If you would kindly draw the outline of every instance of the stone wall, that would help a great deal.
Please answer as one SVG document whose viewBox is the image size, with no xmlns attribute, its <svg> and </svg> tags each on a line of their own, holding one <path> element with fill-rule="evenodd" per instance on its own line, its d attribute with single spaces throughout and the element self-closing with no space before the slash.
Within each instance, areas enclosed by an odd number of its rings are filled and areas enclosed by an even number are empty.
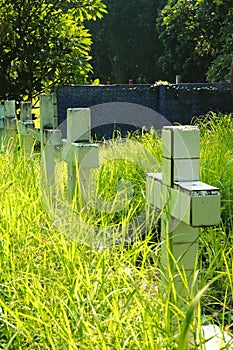
<svg viewBox="0 0 233 350">
<path fill-rule="evenodd" d="M 193 116 L 199 116 L 204 114 L 211 110 L 216 112 L 220 111 L 224 113 L 228 113 L 233 112 L 233 102 L 230 91 L 230 85 L 226 83 L 214 83 L 210 84 L 184 84 L 162 85 L 126 85 L 72 86 L 57 87 L 56 91 L 58 112 L 58 122 L 62 130 L 63 136 L 66 137 L 66 112 L 68 108 L 74 108 L 91 107 L 92 133 L 99 137 L 111 138 L 115 130 L 120 130 L 123 135 L 135 130 L 144 127 L 148 128 L 153 127 L 159 130 L 165 125 L 170 125 L 176 123 L 185 124 L 189 124 Z"/>
</svg>

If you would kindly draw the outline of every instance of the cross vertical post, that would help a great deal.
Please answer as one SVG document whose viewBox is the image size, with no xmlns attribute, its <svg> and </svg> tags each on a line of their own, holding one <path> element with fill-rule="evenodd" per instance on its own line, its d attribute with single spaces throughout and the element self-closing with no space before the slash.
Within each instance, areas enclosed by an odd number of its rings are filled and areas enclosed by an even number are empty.
<svg viewBox="0 0 233 350">
<path fill-rule="evenodd" d="M 15 138 L 17 134 L 16 114 L 16 109 L 15 102 L 14 100 L 8 101 L 4 101 L 4 113 L 5 119 L 6 137 L 6 142 L 7 142 L 11 139 L 15 139 Z"/>
<path fill-rule="evenodd" d="M 211 226 L 219 224 L 220 218 L 220 196 L 218 188 L 208 185 L 200 181 L 200 132 L 198 128 L 194 126 L 169 126 L 162 129 L 162 173 L 153 173 L 147 174 L 147 199 L 152 205 L 162 211 L 161 230 L 161 263 L 164 274 L 163 283 L 167 286 L 172 283 L 175 291 L 173 297 L 181 308 L 184 304 L 184 300 L 188 300 L 194 294 L 198 287 L 197 282 L 194 278 L 194 274 L 198 256 L 198 245 L 199 227 Z"/>
<path fill-rule="evenodd" d="M 0 106 L 0 147 L 2 147 L 3 140 L 5 135 L 5 129 L 4 114 L 4 106 L 2 103 Z"/>
<path fill-rule="evenodd" d="M 167 206 L 162 216 L 161 227 L 161 240 L 166 244 L 162 244 L 161 261 L 163 268 L 173 274 L 173 279 L 177 296 L 184 296 L 187 292 L 187 285 L 185 288 L 182 278 L 187 279 L 189 289 L 190 291 L 193 280 L 193 275 L 198 253 L 198 228 L 192 226 L 188 223 L 182 222 L 186 213 L 186 208 L 190 206 L 190 197 L 184 197 L 179 188 L 174 188 L 176 182 L 182 181 L 189 182 L 199 181 L 200 167 L 200 132 L 198 128 L 189 126 L 190 127 L 164 127 L 162 133 L 162 181 L 164 188 L 164 196 Z"/>
<path fill-rule="evenodd" d="M 63 140 L 64 147 L 63 154 L 63 158 L 68 164 L 68 199 L 71 203 L 75 193 L 77 182 L 78 180 L 78 186 L 81 192 L 82 201 L 86 201 L 90 192 L 90 169 L 99 167 L 98 145 L 91 143 L 91 123 L 90 108 L 69 108 L 67 111 L 67 140 Z"/>
<path fill-rule="evenodd" d="M 30 101 L 25 101 L 27 102 L 21 102 L 20 107 L 20 121 L 18 122 L 18 126 L 20 137 L 20 141 L 23 153 L 28 157 L 30 156 L 33 149 L 34 141 L 34 139 L 32 131 L 34 131 L 35 127 L 34 123 L 32 120 L 32 106 Z"/>
<path fill-rule="evenodd" d="M 56 106 L 55 101 L 55 94 L 49 94 L 47 95 L 40 95 L 40 121 L 41 145 L 42 167 L 42 176 L 45 186 L 51 188 L 54 184 L 55 162 L 55 146 L 61 145 L 61 130 L 55 129 L 56 125 L 55 120 L 55 110 Z"/>
</svg>

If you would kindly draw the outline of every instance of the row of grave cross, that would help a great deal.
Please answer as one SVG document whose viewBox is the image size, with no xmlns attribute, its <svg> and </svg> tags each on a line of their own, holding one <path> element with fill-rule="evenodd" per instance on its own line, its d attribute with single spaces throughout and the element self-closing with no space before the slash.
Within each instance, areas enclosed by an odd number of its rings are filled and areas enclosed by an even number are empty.
<svg viewBox="0 0 233 350">
<path fill-rule="evenodd" d="M 148 173 L 146 179 L 146 194 L 149 204 L 162 211 L 161 230 L 161 261 L 164 278 L 164 286 L 172 282 L 180 299 L 187 298 L 188 290 L 195 285 L 197 290 L 197 282 L 194 282 L 194 271 L 197 264 L 199 227 L 217 225 L 220 220 L 220 196 L 218 188 L 211 186 L 200 181 L 200 132 L 197 126 L 172 126 L 162 128 L 162 173 Z M 63 145 L 63 158 L 68 164 L 68 194 L 70 202 L 74 194 L 76 183 L 76 172 L 78 168 L 81 189 L 83 196 L 87 196 L 90 174 L 90 170 L 99 166 L 98 145 L 91 143 L 91 122 L 89 109 L 67 109 L 67 139 L 61 141 L 61 131 L 56 128 L 53 95 L 42 95 L 40 101 L 40 134 L 35 128 L 31 116 L 31 105 L 26 102 L 21 104 L 20 120 L 18 126 L 21 141 L 27 155 L 31 152 L 33 145 L 33 139 L 37 138 L 41 143 L 43 168 L 45 172 L 48 186 L 52 185 L 54 181 L 54 147 Z M 0 108 L 0 137 L 5 129 L 6 138 L 14 136 L 16 132 L 15 106 L 13 101 L 6 101 L 5 106 Z"/>
<path fill-rule="evenodd" d="M 0 105 L 0 145 L 6 144 L 9 140 L 14 139 L 18 130 L 20 137 L 21 147 L 27 157 L 31 155 L 35 141 L 36 140 L 41 143 L 42 159 L 42 166 L 44 178 L 44 184 L 49 187 L 53 187 L 55 172 L 55 148 L 63 146 L 62 159 L 68 163 L 68 195 L 69 201 L 72 201 L 75 191 L 77 178 L 76 173 L 77 166 L 79 171 L 79 178 L 81 185 L 82 196 L 87 198 L 90 173 L 90 169 L 99 167 L 98 145 L 91 143 L 91 127 L 90 110 L 87 108 L 77 109 L 68 109 L 67 114 L 67 139 L 62 139 L 61 130 L 56 128 L 54 95 L 41 95 L 40 100 L 40 130 L 36 129 L 32 117 L 32 109 L 31 102 L 22 102 L 20 106 L 20 120 L 17 122 L 15 101 L 5 101 L 4 105 Z"/>
</svg>

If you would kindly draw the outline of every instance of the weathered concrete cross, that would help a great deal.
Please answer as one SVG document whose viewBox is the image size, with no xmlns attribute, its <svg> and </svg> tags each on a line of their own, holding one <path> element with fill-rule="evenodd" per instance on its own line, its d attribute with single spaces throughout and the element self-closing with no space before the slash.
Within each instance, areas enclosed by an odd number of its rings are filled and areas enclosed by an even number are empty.
<svg viewBox="0 0 233 350">
<path fill-rule="evenodd" d="M 4 138 L 5 132 L 4 114 L 4 105 L 1 104 L 0 107 L 0 146 L 2 146 L 2 142 Z"/>
<path fill-rule="evenodd" d="M 68 198 L 70 202 L 73 199 L 77 185 L 77 181 L 80 189 L 81 190 L 82 200 L 86 201 L 90 190 L 90 170 L 99 166 L 98 147 L 96 144 L 91 143 L 91 128 L 90 109 L 86 108 L 71 108 L 67 110 L 67 139 L 61 139 L 61 131 L 57 127 L 57 107 L 55 94 L 40 95 L 40 133 L 42 157 L 42 171 L 45 187 L 47 186 L 52 189 L 55 182 L 55 152 L 57 147 L 60 149 L 63 144 L 62 157 L 68 164 Z"/>
<path fill-rule="evenodd" d="M 198 248 L 198 227 L 217 225 L 220 220 L 220 196 L 218 188 L 210 186 L 200 181 L 200 132 L 198 128 L 194 126 L 174 126 L 172 127 L 164 127 L 162 131 L 162 173 L 157 174 L 153 173 L 147 174 L 147 198 L 150 203 L 160 210 L 163 210 L 161 226 L 161 262 L 164 272 L 165 280 L 169 283 L 174 283 L 177 298 L 182 302 L 183 298 L 188 298 L 190 294 L 187 289 L 191 290 L 191 286 L 197 288 L 197 282 L 194 284 L 194 273 L 197 262 Z M 186 280 L 188 284 L 188 289 L 185 285 Z"/>
<path fill-rule="evenodd" d="M 63 150 L 63 158 L 68 164 L 68 198 L 71 202 L 75 193 L 75 189 L 78 181 L 82 196 L 82 200 L 86 201 L 90 193 L 90 169 L 99 167 L 99 162 L 98 145 L 91 143 L 91 125 L 90 108 L 71 108 L 67 110 L 67 140 L 63 140 L 64 149 Z M 77 167 L 78 169 L 78 177 L 77 174 Z"/>
<path fill-rule="evenodd" d="M 55 148 L 62 145 L 61 136 L 61 131 L 56 128 L 56 106 L 54 94 L 43 95 L 40 95 L 40 140 L 41 144 L 42 172 L 42 181 L 44 188 L 53 189 L 54 185 L 55 169 Z"/>
<path fill-rule="evenodd" d="M 5 123 L 6 141 L 9 141 L 11 138 L 13 141 L 17 133 L 16 111 L 15 101 L 11 100 L 8 100 L 4 102 L 4 111 Z"/>
<path fill-rule="evenodd" d="M 31 155 L 33 148 L 34 143 L 36 137 L 38 140 L 38 132 L 35 131 L 35 125 L 33 121 L 32 120 L 32 105 L 30 101 L 24 101 L 26 102 L 21 102 L 20 107 L 20 120 L 18 123 L 18 127 L 20 138 L 21 145 L 23 153 L 28 157 Z"/>
</svg>

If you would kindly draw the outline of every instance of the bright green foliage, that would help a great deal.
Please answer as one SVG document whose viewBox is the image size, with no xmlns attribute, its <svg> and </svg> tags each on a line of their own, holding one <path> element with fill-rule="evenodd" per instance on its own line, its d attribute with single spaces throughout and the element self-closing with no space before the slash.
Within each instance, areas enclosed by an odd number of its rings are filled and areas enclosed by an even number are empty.
<svg viewBox="0 0 233 350">
<path fill-rule="evenodd" d="M 129 221 L 142 213 L 145 207 L 145 192 L 141 189 L 145 187 L 146 175 L 147 172 L 158 171 L 159 167 L 159 158 L 161 149 L 160 144 L 154 133 L 152 132 L 139 137 L 136 134 L 123 142 L 120 136 L 110 142 L 112 143 L 102 146 L 100 152 L 100 167 L 97 171 L 96 180 L 96 192 L 93 199 L 96 204 L 92 205 L 92 209 L 97 208 L 96 212 L 101 219 L 99 225 L 112 225 L 121 224 L 122 220 Z M 149 141 L 155 146 L 148 147 Z M 105 220 L 103 222 L 103 215 Z"/>
<path fill-rule="evenodd" d="M 0 16 L 0 76 L 1 80 L 0 91 L 0 99 L 13 98 L 15 99 L 30 98 L 44 91 L 48 88 L 61 84 L 65 84 L 84 83 L 91 69 L 89 61 L 89 53 L 91 42 L 90 34 L 84 25 L 84 20 L 101 18 L 105 12 L 105 7 L 100 0 L 47 1 L 43 0 L 32 1 L 18 0 L 14 1 L 0 0 L 1 9 Z"/>
<path fill-rule="evenodd" d="M 162 11 L 158 21 L 158 28 L 161 32 L 161 39 L 165 48 L 165 54 L 161 57 L 161 62 L 165 70 L 171 74 L 180 74 L 184 81 L 198 82 L 207 80 L 216 81 L 229 80 L 230 65 L 233 55 L 233 7 L 232 0 L 190 0 L 186 1 L 182 0 L 170 0 Z"/>
</svg>

